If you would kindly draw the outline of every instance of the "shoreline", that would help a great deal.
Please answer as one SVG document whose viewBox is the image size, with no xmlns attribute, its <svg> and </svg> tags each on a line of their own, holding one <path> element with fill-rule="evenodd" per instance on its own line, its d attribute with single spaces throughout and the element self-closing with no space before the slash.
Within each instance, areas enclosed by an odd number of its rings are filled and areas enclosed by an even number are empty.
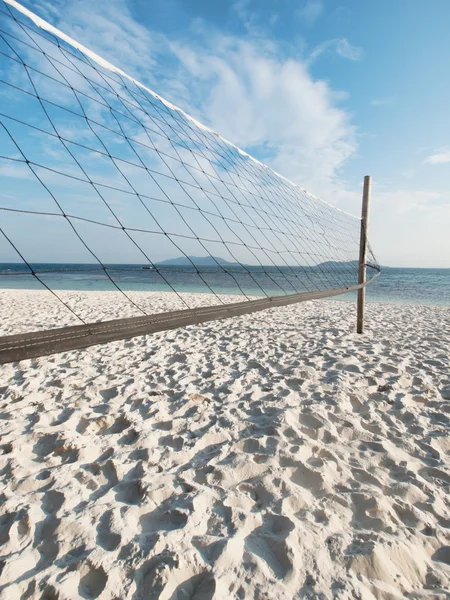
<svg viewBox="0 0 450 600">
<path fill-rule="evenodd" d="M 395 305 L 402 304 L 410 306 L 429 306 L 437 308 L 450 308 L 450 300 L 445 304 L 433 304 L 429 302 L 415 302 L 405 299 L 375 299 L 370 297 L 369 293 L 371 286 L 366 287 L 366 302 L 369 304 L 391 304 Z M 93 290 L 62 288 L 60 289 L 52 288 L 56 293 L 71 294 L 121 294 L 121 292 L 114 290 Z M 10 294 L 19 293 L 37 293 L 52 294 L 48 290 L 41 288 L 37 289 L 33 288 L 4 288 L 0 287 L 0 295 L 4 293 Z M 144 290 L 124 289 L 125 294 L 136 294 L 171 295 L 176 296 L 176 293 L 172 291 L 156 290 Z M 211 292 L 191 291 L 180 291 L 179 294 L 189 296 L 205 296 L 216 297 Z M 342 298 L 348 294 L 355 294 L 355 300 L 357 292 L 346 292 L 346 293 L 323 299 L 326 300 L 337 300 L 347 302 L 352 302 L 351 298 Z M 225 298 L 236 298 L 245 299 L 242 293 L 217 292 L 217 296 Z M 255 295 L 248 295 L 252 299 L 264 298 L 265 296 L 259 294 Z M 276 295 L 281 297 L 281 294 Z"/>
</svg>

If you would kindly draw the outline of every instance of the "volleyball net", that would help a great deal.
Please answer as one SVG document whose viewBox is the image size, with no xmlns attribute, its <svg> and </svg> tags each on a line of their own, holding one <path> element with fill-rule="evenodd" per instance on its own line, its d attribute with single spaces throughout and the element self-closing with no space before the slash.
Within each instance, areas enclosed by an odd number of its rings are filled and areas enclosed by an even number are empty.
<svg viewBox="0 0 450 600">
<path fill-rule="evenodd" d="M 54 302 L 64 305 L 65 320 L 56 319 L 46 331 L 37 331 L 31 320 L 11 335 L 0 338 L 0 363 L 220 318 L 228 317 L 304 300 L 334 295 L 358 289 L 358 263 L 361 220 L 333 207 L 293 184 L 124 73 L 31 13 L 13 0 L 0 0 L 0 252 L 0 286 L 45 290 Z M 113 295 L 116 319 L 110 319 L 111 301 L 104 312 L 97 298 L 94 309 L 69 290 L 94 289 Z M 380 270 L 371 249 L 367 263 L 371 278 Z"/>
</svg>

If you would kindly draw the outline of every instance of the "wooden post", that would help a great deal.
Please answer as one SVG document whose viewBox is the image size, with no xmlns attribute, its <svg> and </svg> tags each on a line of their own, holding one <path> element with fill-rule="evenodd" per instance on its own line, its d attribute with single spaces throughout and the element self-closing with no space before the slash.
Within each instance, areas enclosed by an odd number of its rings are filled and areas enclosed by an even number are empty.
<svg viewBox="0 0 450 600">
<path fill-rule="evenodd" d="M 361 222 L 360 247 L 359 263 L 358 284 L 362 284 L 366 282 L 366 267 L 367 245 L 368 236 L 369 210 L 371 191 L 371 176 L 365 176 L 364 179 L 363 196 Z M 361 334 L 364 330 L 365 296 L 366 292 L 365 287 L 363 287 L 358 290 L 357 302 L 357 333 Z"/>
</svg>

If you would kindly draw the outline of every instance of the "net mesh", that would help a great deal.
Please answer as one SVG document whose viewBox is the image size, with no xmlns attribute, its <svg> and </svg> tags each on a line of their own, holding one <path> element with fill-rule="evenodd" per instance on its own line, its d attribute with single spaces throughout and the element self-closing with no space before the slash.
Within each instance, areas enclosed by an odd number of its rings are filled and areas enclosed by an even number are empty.
<svg viewBox="0 0 450 600">
<path fill-rule="evenodd" d="M 110 305 L 81 306 L 76 295 L 62 291 L 69 289 L 94 289 L 114 292 L 114 309 L 123 316 L 150 315 L 159 311 L 189 309 L 201 305 L 220 305 L 258 298 L 346 288 L 357 283 L 360 227 L 361 220 L 328 205 L 244 153 L 119 70 L 25 14 L 15 3 L 0 1 L 0 172 L 2 183 L 0 210 L 1 287 L 41 287 L 66 306 L 69 323 L 87 323 L 108 318 Z M 379 269 L 370 250 L 369 268 Z M 30 330 L 37 327 L 31 320 L 26 323 Z"/>
</svg>

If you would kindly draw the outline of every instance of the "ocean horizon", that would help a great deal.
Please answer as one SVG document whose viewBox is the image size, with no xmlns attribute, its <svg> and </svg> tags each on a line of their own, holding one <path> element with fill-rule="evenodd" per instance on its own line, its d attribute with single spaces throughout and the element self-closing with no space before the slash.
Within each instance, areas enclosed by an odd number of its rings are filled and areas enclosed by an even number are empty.
<svg viewBox="0 0 450 600">
<path fill-rule="evenodd" d="M 211 293 L 211 289 L 218 294 L 242 294 L 242 289 L 247 294 L 256 296 L 277 295 L 302 291 L 301 285 L 304 281 L 305 291 L 313 285 L 318 289 L 339 287 L 335 269 L 315 267 L 250 267 L 242 268 L 226 265 L 226 272 L 220 267 L 202 266 L 200 270 L 203 280 L 199 277 L 194 268 L 184 265 L 163 265 L 155 270 L 141 264 L 111 264 L 105 266 L 119 287 L 125 291 L 174 291 L 196 293 Z M 367 300 L 406 304 L 450 306 L 450 268 L 416 268 L 382 267 L 381 274 L 367 288 Z M 115 289 L 101 267 L 94 264 L 64 263 L 41 263 L 32 265 L 46 285 L 55 290 L 106 291 Z M 0 263 L 0 289 L 45 289 L 23 263 Z M 343 301 L 355 301 L 356 291 L 334 297 Z M 356 278 L 356 270 L 349 278 Z"/>
</svg>

